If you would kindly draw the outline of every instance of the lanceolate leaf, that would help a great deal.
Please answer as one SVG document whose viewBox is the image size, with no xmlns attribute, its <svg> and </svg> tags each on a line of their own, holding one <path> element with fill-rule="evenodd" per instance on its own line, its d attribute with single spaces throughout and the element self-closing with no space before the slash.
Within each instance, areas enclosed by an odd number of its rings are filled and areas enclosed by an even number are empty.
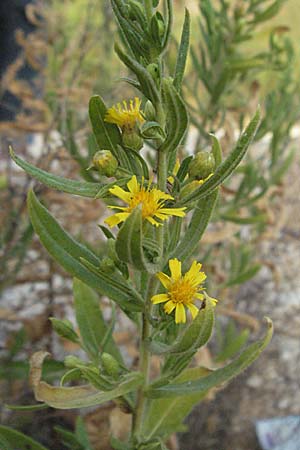
<svg viewBox="0 0 300 450">
<path fill-rule="evenodd" d="M 52 386 L 41 380 L 41 376 L 43 361 L 50 354 L 41 351 L 34 354 L 31 358 L 30 380 L 33 388 L 36 400 L 45 402 L 50 406 L 59 409 L 68 409 L 86 407 L 98 405 L 124 395 L 138 388 L 143 383 L 143 378 L 141 374 L 137 372 L 133 372 L 130 374 L 124 376 L 123 379 L 117 387 L 109 391 L 101 392 L 89 385 L 70 387 L 58 387 Z"/>
<path fill-rule="evenodd" d="M 202 236 L 205 231 L 210 219 L 217 201 L 218 195 L 218 189 L 217 189 L 205 198 L 199 201 L 195 209 L 191 220 L 188 227 L 183 236 L 178 246 L 175 250 L 171 256 L 171 258 L 177 257 L 180 260 L 185 260 L 190 257 L 196 248 Z"/>
<path fill-rule="evenodd" d="M 182 32 L 181 38 L 176 65 L 175 72 L 174 80 L 173 84 L 177 91 L 180 91 L 186 64 L 187 57 L 189 48 L 190 32 L 190 16 L 189 11 L 185 8 L 185 19 Z"/>
<path fill-rule="evenodd" d="M 100 96 L 96 95 L 91 97 L 89 104 L 89 115 L 93 130 L 99 149 L 110 150 L 118 160 L 118 152 L 117 145 L 121 145 L 121 136 L 119 130 L 117 126 L 113 124 L 107 123 L 104 120 L 107 110 L 106 106 Z"/>
<path fill-rule="evenodd" d="M 3 443 L 5 443 L 7 447 L 1 446 L 1 450 L 16 450 L 14 449 L 23 450 L 48 450 L 48 449 L 34 440 L 20 432 L 8 427 L 0 425 L 0 445 L 1 443 L 1 438 L 3 439 Z"/>
<path fill-rule="evenodd" d="M 171 79 L 164 78 L 162 82 L 162 86 L 163 100 L 167 114 L 166 120 L 167 124 L 167 138 L 163 143 L 159 150 L 162 152 L 167 152 L 168 158 L 168 169 L 169 173 L 172 173 L 176 159 L 176 151 L 186 131 L 188 123 L 188 117 L 184 102 L 176 90 Z"/>
<path fill-rule="evenodd" d="M 100 350 L 103 351 L 103 346 L 107 331 L 108 328 L 103 318 L 99 305 L 99 298 L 92 289 L 77 279 L 74 279 L 73 285 L 74 297 L 74 303 L 77 323 L 79 327 L 81 337 L 85 348 L 92 358 L 98 358 Z M 105 351 L 114 356 L 118 361 L 122 362 L 122 358 L 118 348 L 114 342 L 111 336 L 108 342 L 106 342 Z"/>
<path fill-rule="evenodd" d="M 200 310 L 197 316 L 186 329 L 182 335 L 178 337 L 174 344 L 169 346 L 166 345 L 159 348 L 154 353 L 160 354 L 177 355 L 188 352 L 192 352 L 197 350 L 208 342 L 212 332 L 214 321 L 214 310 L 215 308 L 212 302 L 208 299 L 204 308 Z M 151 350 L 151 343 L 150 348 Z M 154 348 L 155 351 L 155 345 Z"/>
<path fill-rule="evenodd" d="M 155 248 L 152 249 L 152 255 L 150 249 L 147 256 L 145 253 L 147 241 L 144 239 L 143 232 L 143 226 L 141 209 L 138 206 L 130 215 L 123 224 L 119 231 L 116 241 L 116 251 L 120 260 L 131 264 L 138 270 L 145 270 L 151 273 L 154 273 L 158 271 L 157 262 L 156 260 L 159 256 L 159 249 L 155 253 Z"/>
<path fill-rule="evenodd" d="M 131 311 L 141 311 L 143 308 L 143 302 L 139 295 L 126 281 L 117 271 L 112 276 L 99 270 L 98 273 L 92 273 L 81 263 L 81 258 L 85 259 L 92 265 L 98 267 L 100 262 L 96 255 L 79 243 L 67 233 L 62 228 L 44 206 L 43 207 L 31 190 L 28 196 L 28 210 L 33 226 L 41 241 L 52 257 L 68 272 L 73 276 L 79 279 L 100 293 L 109 297 L 117 303 L 121 308 Z"/>
<path fill-rule="evenodd" d="M 203 378 L 178 384 L 170 384 L 165 386 L 149 389 L 147 395 L 152 398 L 185 396 L 194 393 L 200 394 L 206 392 L 210 389 L 230 380 L 243 371 L 255 361 L 270 341 L 273 333 L 273 328 L 271 320 L 267 318 L 268 329 L 264 339 L 251 345 L 241 353 L 241 355 L 232 362 L 223 368 L 215 370 L 213 373 Z"/>
<path fill-rule="evenodd" d="M 95 197 L 102 185 L 100 183 L 96 183 L 73 180 L 51 174 L 43 170 L 38 168 L 22 159 L 15 154 L 12 148 L 10 148 L 10 154 L 15 163 L 26 171 L 30 175 L 47 186 L 68 193 L 85 197 Z"/>
<path fill-rule="evenodd" d="M 173 433 L 179 426 L 191 410 L 193 406 L 202 400 L 206 393 L 201 392 L 200 394 L 193 393 L 189 395 L 171 398 L 154 399 L 151 401 L 148 413 L 143 423 L 142 433 L 145 440 L 153 438 L 157 436 L 162 436 L 166 437 Z M 176 383 L 180 383 L 197 379 L 208 375 L 210 371 L 204 368 L 194 368 L 185 370 L 176 380 Z"/>
<path fill-rule="evenodd" d="M 233 150 L 223 163 L 219 165 L 213 175 L 201 186 L 193 192 L 185 197 L 183 199 L 179 204 L 186 204 L 192 200 L 204 198 L 208 195 L 227 178 L 228 178 L 238 165 L 241 161 L 245 154 L 256 132 L 259 123 L 260 115 L 259 108 L 253 118 L 244 132 L 241 136 Z"/>
</svg>

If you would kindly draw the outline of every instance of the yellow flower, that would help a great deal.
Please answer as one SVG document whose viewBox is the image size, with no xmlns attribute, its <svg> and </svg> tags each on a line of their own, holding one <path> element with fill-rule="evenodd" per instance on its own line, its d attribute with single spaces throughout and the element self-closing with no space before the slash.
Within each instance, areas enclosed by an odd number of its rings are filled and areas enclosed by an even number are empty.
<svg viewBox="0 0 300 450">
<path fill-rule="evenodd" d="M 141 124 L 145 122 L 145 120 L 140 109 L 141 104 L 141 100 L 136 96 L 133 101 L 132 98 L 129 102 L 129 108 L 125 99 L 122 103 L 119 103 L 108 109 L 105 116 L 105 122 L 112 123 L 117 125 L 124 131 L 132 131 L 136 125 Z"/>
<path fill-rule="evenodd" d="M 162 272 L 158 272 L 157 276 L 160 281 L 167 290 L 169 292 L 155 295 L 150 299 L 154 304 L 165 303 L 164 309 L 167 314 L 171 314 L 175 308 L 175 323 L 186 323 L 186 317 L 185 306 L 190 310 L 193 319 L 197 316 L 199 309 L 194 305 L 195 300 L 202 300 L 206 297 L 208 297 L 207 294 L 199 292 L 204 290 L 202 284 L 206 278 L 205 273 L 200 271 L 202 265 L 196 261 L 193 262 L 188 272 L 182 275 L 181 268 L 181 263 L 177 258 L 169 260 L 169 265 L 171 276 L 169 276 Z M 218 301 L 209 297 L 211 301 L 216 302 Z"/>
<path fill-rule="evenodd" d="M 184 210 L 187 208 L 165 208 L 164 204 L 166 200 L 173 200 L 172 196 L 161 191 L 155 188 L 151 188 L 151 180 L 148 184 L 148 187 L 144 187 L 144 179 L 139 185 L 135 174 L 127 184 L 128 192 L 118 186 L 114 186 L 109 190 L 111 194 L 123 200 L 128 206 L 124 207 L 112 206 L 107 206 L 110 208 L 122 211 L 106 219 L 105 223 L 112 227 L 126 220 L 132 211 L 139 205 L 141 205 L 142 211 L 142 217 L 147 220 L 153 225 L 158 226 L 163 224 L 156 219 L 162 221 L 167 220 L 169 216 L 185 217 Z"/>
</svg>

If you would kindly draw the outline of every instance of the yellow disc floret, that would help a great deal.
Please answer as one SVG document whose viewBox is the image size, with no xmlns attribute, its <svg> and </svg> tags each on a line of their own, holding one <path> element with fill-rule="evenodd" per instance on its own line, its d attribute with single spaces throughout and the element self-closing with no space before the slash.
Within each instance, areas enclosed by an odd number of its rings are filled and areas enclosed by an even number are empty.
<svg viewBox="0 0 300 450">
<path fill-rule="evenodd" d="M 134 130 L 136 126 L 145 122 L 141 109 L 141 100 L 136 96 L 133 101 L 132 98 L 129 102 L 129 107 L 125 100 L 121 103 L 119 103 L 108 109 L 105 116 L 105 122 L 112 123 L 117 125 L 124 131 L 130 131 Z"/>
<path fill-rule="evenodd" d="M 122 211 L 106 219 L 105 223 L 112 227 L 126 220 L 132 211 L 139 205 L 141 206 L 142 214 L 142 218 L 147 220 L 153 225 L 157 226 L 162 225 L 162 221 L 166 220 L 170 216 L 185 217 L 185 208 L 165 208 L 164 205 L 165 201 L 170 200 L 174 200 L 172 196 L 163 192 L 156 188 L 151 188 L 151 182 L 150 180 L 147 187 L 144 186 L 144 180 L 142 180 L 142 184 L 138 183 L 136 176 L 133 176 L 127 184 L 128 192 L 118 186 L 112 187 L 108 192 L 124 201 L 128 206 L 123 207 L 115 206 L 109 206 L 109 208 L 116 209 Z"/>
<path fill-rule="evenodd" d="M 210 298 L 206 293 L 200 292 L 204 289 L 202 285 L 206 278 L 205 273 L 201 271 L 202 265 L 196 261 L 193 262 L 188 272 L 182 275 L 181 268 L 181 262 L 176 259 L 169 260 L 169 265 L 171 276 L 170 276 L 160 271 L 157 275 L 160 281 L 167 291 L 167 293 L 158 294 L 153 296 L 151 300 L 154 304 L 165 303 L 164 309 L 167 314 L 171 314 L 175 309 L 175 321 L 177 324 L 186 322 L 186 317 L 185 306 L 190 310 L 193 320 L 197 315 L 199 310 L 194 303 L 197 300 L 204 300 L 205 297 L 209 298 L 214 304 L 218 300 Z"/>
</svg>

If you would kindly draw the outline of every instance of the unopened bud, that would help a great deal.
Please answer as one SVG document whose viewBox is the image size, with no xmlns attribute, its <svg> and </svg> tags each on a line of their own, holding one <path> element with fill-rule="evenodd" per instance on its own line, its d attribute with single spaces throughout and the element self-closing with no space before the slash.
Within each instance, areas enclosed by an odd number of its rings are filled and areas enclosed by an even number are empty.
<svg viewBox="0 0 300 450">
<path fill-rule="evenodd" d="M 184 197 L 192 193 L 193 192 L 204 183 L 204 180 L 194 180 L 192 181 L 183 187 L 180 193 L 180 197 Z"/>
<path fill-rule="evenodd" d="M 77 368 L 81 366 L 85 366 L 86 364 L 81 360 L 77 357 L 72 355 L 69 355 L 65 357 L 64 362 L 65 367 L 70 368 Z"/>
<path fill-rule="evenodd" d="M 105 273 L 110 273 L 114 272 L 115 268 L 115 265 L 113 260 L 109 257 L 105 257 L 101 260 L 100 265 L 100 269 Z"/>
<path fill-rule="evenodd" d="M 140 151 L 143 146 L 144 142 L 141 136 L 134 130 L 127 130 L 125 128 L 122 134 L 122 141 L 125 147 L 131 148 L 132 149 L 136 151 Z"/>
<path fill-rule="evenodd" d="M 145 103 L 144 114 L 147 121 L 155 121 L 156 119 L 156 112 L 154 107 L 151 101 L 147 100 L 146 105 Z"/>
<path fill-rule="evenodd" d="M 203 151 L 198 152 L 190 163 L 188 171 L 190 177 L 198 180 L 207 178 L 214 171 L 215 167 L 215 159 L 212 153 Z"/>
<path fill-rule="evenodd" d="M 112 177 L 115 173 L 118 167 L 118 162 L 117 160 L 109 150 L 101 150 L 96 152 L 93 158 L 93 167 L 98 170 L 100 174 L 108 177 Z"/>
<path fill-rule="evenodd" d="M 103 368 L 107 374 L 113 376 L 113 377 L 118 375 L 119 373 L 120 367 L 118 362 L 111 354 L 103 352 L 101 356 L 101 360 Z"/>
<path fill-rule="evenodd" d="M 50 318 L 54 331 L 60 336 L 73 342 L 76 343 L 80 340 L 79 339 L 73 327 L 72 323 L 68 320 L 66 319 L 62 320 L 54 318 Z"/>
</svg>

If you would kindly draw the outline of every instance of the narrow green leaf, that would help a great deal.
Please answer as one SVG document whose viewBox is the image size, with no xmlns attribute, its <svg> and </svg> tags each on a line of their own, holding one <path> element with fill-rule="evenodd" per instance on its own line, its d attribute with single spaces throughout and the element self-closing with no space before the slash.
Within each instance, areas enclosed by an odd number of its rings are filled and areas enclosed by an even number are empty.
<svg viewBox="0 0 300 450">
<path fill-rule="evenodd" d="M 75 434 L 59 426 L 55 426 L 54 429 L 56 433 L 58 433 L 59 436 L 62 443 L 65 446 L 71 450 L 86 450 L 86 449 L 79 441 Z"/>
<path fill-rule="evenodd" d="M 143 234 L 142 208 L 136 207 L 120 228 L 116 241 L 116 251 L 120 260 L 129 263 L 138 270 L 143 271 L 147 271 L 151 273 L 154 273 L 158 271 L 157 260 L 159 257 L 159 250 L 149 252 L 147 256 L 145 252 L 146 248 L 145 245 L 146 243 Z"/>
<path fill-rule="evenodd" d="M 52 386 L 41 380 L 41 376 L 43 361 L 49 354 L 46 352 L 36 352 L 31 358 L 30 380 L 33 387 L 36 400 L 44 402 L 50 406 L 59 409 L 66 409 L 79 408 L 99 405 L 136 390 L 143 382 L 143 377 L 141 373 L 133 372 L 127 375 L 123 376 L 118 386 L 112 390 L 103 392 L 96 389 L 89 385 L 78 386 L 74 387 L 60 387 Z"/>
<path fill-rule="evenodd" d="M 235 277 L 230 278 L 225 284 L 224 282 L 224 286 L 228 287 L 230 286 L 239 285 L 244 283 L 248 280 L 252 278 L 258 273 L 261 268 L 261 264 L 256 264 L 254 265 L 248 269 L 240 273 Z"/>
<path fill-rule="evenodd" d="M 179 169 L 177 174 L 176 175 L 179 181 L 183 182 L 185 178 L 188 173 L 189 164 L 193 158 L 192 154 L 191 156 L 186 157 L 182 162 Z"/>
<path fill-rule="evenodd" d="M 68 272 L 73 276 L 79 279 L 102 294 L 107 296 L 114 300 L 121 308 L 131 311 L 141 311 L 143 307 L 143 301 L 135 290 L 126 281 L 120 274 L 114 272 L 113 276 L 98 270 L 97 274 L 89 271 L 81 262 L 81 258 L 85 259 L 94 266 L 99 267 L 100 259 L 84 246 L 76 241 L 67 233 L 62 228 L 44 206 L 43 207 L 31 190 L 28 195 L 28 210 L 33 226 L 41 241 L 52 257 Z"/>
<path fill-rule="evenodd" d="M 211 133 L 209 134 L 212 139 L 212 152 L 215 159 L 216 167 L 218 167 L 222 162 L 222 151 L 220 143 L 216 136 L 213 134 Z"/>
<path fill-rule="evenodd" d="M 180 91 L 183 79 L 186 63 L 189 48 L 190 34 L 190 15 L 188 9 L 185 9 L 185 18 L 181 36 L 181 40 L 179 48 L 178 53 L 173 83 L 176 90 Z"/>
<path fill-rule="evenodd" d="M 172 79 L 168 78 L 162 79 L 162 91 L 163 101 L 165 105 L 167 129 L 166 131 L 167 137 L 161 146 L 159 151 L 167 153 L 168 161 L 168 169 L 169 173 L 172 173 L 176 160 L 177 148 L 181 141 L 186 131 L 188 124 L 188 117 L 185 105 L 181 97 L 174 87 Z"/>
<path fill-rule="evenodd" d="M 78 279 L 74 279 L 73 283 L 74 301 L 75 311 L 77 323 L 79 327 L 81 337 L 85 348 L 92 358 L 98 358 L 100 350 L 103 350 L 104 339 L 108 328 L 103 318 L 99 305 L 99 299 L 93 290 Z M 118 348 L 114 342 L 112 336 L 106 344 L 106 351 L 114 356 L 118 361 L 122 362 L 122 357 Z"/>
<path fill-rule="evenodd" d="M 239 216 L 235 214 L 230 213 L 228 214 L 224 214 L 220 215 L 220 218 L 225 221 L 229 221 L 238 224 L 244 225 L 257 224 L 266 223 L 268 219 L 268 218 L 267 214 L 257 214 L 253 216 L 243 217 Z"/>
<path fill-rule="evenodd" d="M 100 96 L 96 95 L 91 97 L 89 104 L 89 114 L 92 127 L 99 149 L 110 150 L 119 161 L 118 155 L 119 153 L 116 145 L 121 145 L 121 136 L 118 127 L 114 124 L 109 123 L 105 122 L 105 117 L 107 110 L 106 106 Z"/>
<path fill-rule="evenodd" d="M 16 448 L 19 450 L 48 450 L 48 449 L 29 437 L 20 432 L 8 427 L 0 425 L 0 437 L 9 444 L 8 450 L 16 450 Z"/>
<path fill-rule="evenodd" d="M 268 329 L 264 339 L 253 344 L 243 351 L 241 355 L 232 362 L 223 368 L 215 370 L 212 374 L 198 380 L 177 384 L 171 384 L 153 389 L 149 389 L 147 396 L 151 398 L 185 396 L 194 393 L 200 394 L 201 392 L 205 393 L 210 389 L 230 380 L 239 374 L 254 362 L 269 343 L 272 337 L 273 331 L 272 321 L 268 318 L 267 321 Z"/>
<path fill-rule="evenodd" d="M 84 449 L 85 450 L 93 450 L 91 446 L 90 441 L 86 427 L 83 418 L 79 415 L 76 420 L 75 433 L 76 436 L 79 442 L 83 445 Z"/>
<path fill-rule="evenodd" d="M 155 353 L 159 354 L 178 355 L 188 352 L 192 352 L 196 351 L 207 343 L 212 333 L 214 322 L 214 311 L 215 307 L 211 301 L 207 300 L 205 307 L 199 311 L 197 316 L 185 330 L 176 340 L 173 345 L 164 345 L 156 349 Z M 150 350 L 152 348 L 150 343 Z"/>
<path fill-rule="evenodd" d="M 167 12 L 167 25 L 165 34 L 163 42 L 163 49 L 165 49 L 167 47 L 171 34 L 173 22 L 173 1 L 171 0 L 166 0 Z"/>
<path fill-rule="evenodd" d="M 174 251 L 171 256 L 171 258 L 177 258 L 183 261 L 190 257 L 198 246 L 199 242 L 205 231 L 215 207 L 217 201 L 218 195 L 218 189 L 217 189 L 205 198 L 199 201 L 195 209 L 191 220 L 188 227 L 183 236 L 178 246 Z"/>
<path fill-rule="evenodd" d="M 10 146 L 10 154 L 15 163 L 23 169 L 27 173 L 42 183 L 49 187 L 65 192 L 75 195 L 94 198 L 101 187 L 101 183 L 96 183 L 73 180 L 51 174 L 43 170 L 38 168 L 22 159 L 16 155 Z"/>
<path fill-rule="evenodd" d="M 193 393 L 188 395 L 171 398 L 154 399 L 150 403 L 149 411 L 143 422 L 142 433 L 145 440 L 148 440 L 157 436 L 167 437 L 175 431 L 190 412 L 194 405 L 201 401 L 206 394 L 202 392 L 198 394 Z M 176 384 L 188 381 L 196 380 L 207 375 L 210 371 L 208 369 L 200 368 L 192 368 L 184 371 L 176 380 Z"/>
<path fill-rule="evenodd" d="M 236 332 L 235 336 L 230 341 L 225 343 L 224 347 L 220 353 L 216 356 L 215 361 L 216 362 L 218 363 L 228 361 L 229 359 L 234 357 L 241 349 L 246 343 L 248 340 L 250 332 L 247 328 L 240 333 Z"/>
<path fill-rule="evenodd" d="M 241 136 L 233 150 L 221 165 L 219 165 L 213 175 L 201 186 L 193 192 L 182 199 L 178 204 L 186 204 L 192 200 L 204 198 L 213 191 L 230 176 L 241 161 L 245 154 L 256 132 L 260 118 L 259 108 L 244 132 Z"/>
</svg>

